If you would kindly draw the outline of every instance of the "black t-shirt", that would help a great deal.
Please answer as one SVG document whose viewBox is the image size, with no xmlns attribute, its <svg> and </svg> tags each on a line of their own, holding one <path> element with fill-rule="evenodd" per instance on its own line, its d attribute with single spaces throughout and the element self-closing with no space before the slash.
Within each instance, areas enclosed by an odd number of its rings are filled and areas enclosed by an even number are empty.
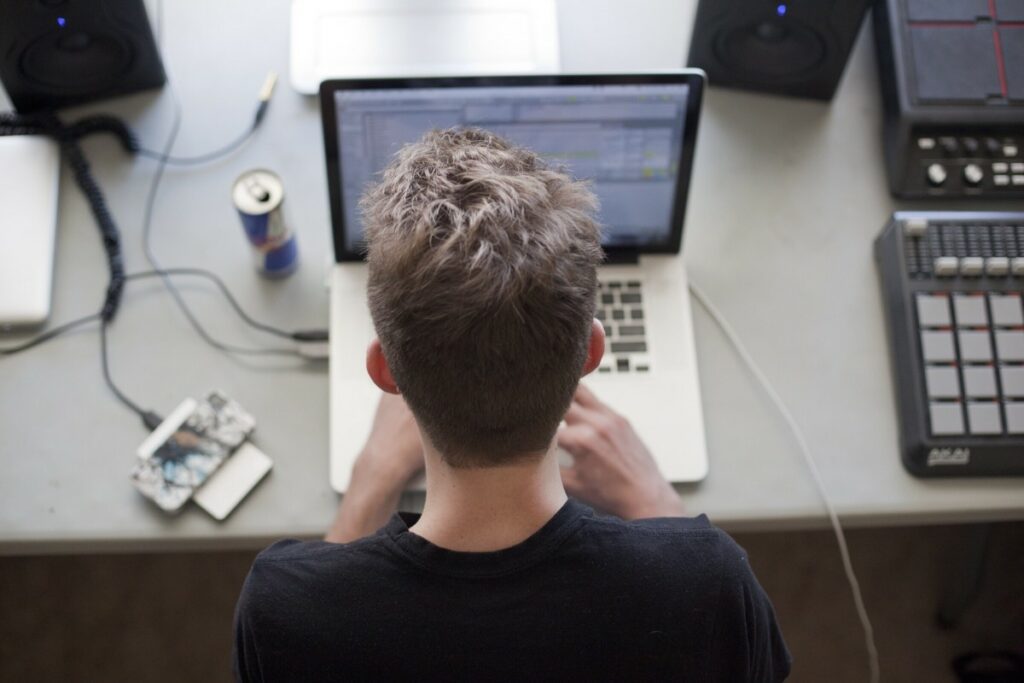
<svg viewBox="0 0 1024 683">
<path fill-rule="evenodd" d="M 652 519 L 630 522 L 596 515 L 591 509 L 570 499 L 546 525 L 519 545 L 495 552 L 469 553 L 444 550 L 408 530 L 419 516 L 400 512 L 377 534 L 348 544 L 281 541 L 260 553 L 243 587 L 236 613 L 234 665 L 237 678 L 247 681 L 398 680 L 594 680 L 779 681 L 789 675 L 790 659 L 769 600 L 754 577 L 743 550 L 728 535 L 710 525 L 706 517 Z"/>
</svg>

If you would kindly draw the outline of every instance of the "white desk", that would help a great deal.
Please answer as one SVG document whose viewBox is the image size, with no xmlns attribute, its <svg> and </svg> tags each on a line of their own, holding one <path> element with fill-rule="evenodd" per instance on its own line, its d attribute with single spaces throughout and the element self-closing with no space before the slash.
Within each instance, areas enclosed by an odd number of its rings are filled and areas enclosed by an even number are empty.
<svg viewBox="0 0 1024 683">
<path fill-rule="evenodd" d="M 851 524 L 902 524 L 1024 518 L 1024 479 L 918 480 L 903 471 L 897 451 L 897 425 L 872 241 L 893 209 L 928 207 L 892 201 L 886 190 L 881 152 L 880 105 L 870 32 L 863 32 L 836 99 L 829 104 L 711 89 L 705 103 L 685 235 L 690 274 L 728 317 L 797 418 L 820 464 L 826 484 L 844 520 Z M 101 381 L 97 332 L 89 327 L 19 356 L 0 359 L 0 553 L 257 547 L 277 537 L 322 535 L 339 500 L 328 484 L 327 367 L 287 361 L 244 361 L 217 352 L 199 340 L 158 282 L 131 283 L 111 335 L 113 373 L 125 392 L 145 406 L 166 413 L 182 399 L 219 386 L 256 415 L 258 444 L 276 461 L 274 472 L 225 523 L 217 523 L 193 507 L 174 519 L 161 514 L 131 487 L 127 476 L 143 430 L 137 418 L 115 401 Z M 294 93 L 286 84 L 279 89 L 257 138 L 232 158 L 195 170 L 169 170 L 158 199 L 154 246 L 164 265 L 204 266 L 221 274 L 249 312 L 259 318 L 291 328 L 326 326 L 328 296 L 323 284 L 330 256 L 328 204 L 317 101 Z M 786 426 L 705 312 L 695 304 L 695 323 L 710 456 L 710 476 L 700 485 L 679 489 L 692 512 L 706 512 L 726 529 L 774 529 L 824 524 L 824 508 Z M 287 74 L 287 2 L 175 0 L 165 3 L 165 62 L 183 103 L 185 118 L 176 153 L 203 153 L 234 137 L 250 120 L 256 94 L 268 69 Z M 694 4 L 668 1 L 559 0 L 562 64 L 565 71 L 664 68 L 683 64 Z M 256 277 L 230 198 L 231 183 L 241 171 L 262 166 L 278 171 L 286 187 L 286 214 L 297 230 L 302 264 L 295 276 L 280 283 Z M 95 225 L 70 175 L 62 179 L 53 321 L 64 321 L 99 308 L 107 270 Z M 155 168 L 153 161 L 127 158 L 111 140 L 95 137 L 84 145 L 122 231 L 129 271 L 146 268 L 138 245 L 144 198 Z M 160 147 L 171 122 L 171 99 L 166 91 L 133 96 L 71 112 L 109 111 L 126 118 L 149 147 Z M 242 326 L 210 286 L 182 285 L 196 310 L 219 337 L 243 343 L 277 343 Z M 940 203 L 933 209 L 978 208 L 978 204 Z M 999 205 L 1006 210 L 1023 210 L 1019 202 Z"/>
</svg>

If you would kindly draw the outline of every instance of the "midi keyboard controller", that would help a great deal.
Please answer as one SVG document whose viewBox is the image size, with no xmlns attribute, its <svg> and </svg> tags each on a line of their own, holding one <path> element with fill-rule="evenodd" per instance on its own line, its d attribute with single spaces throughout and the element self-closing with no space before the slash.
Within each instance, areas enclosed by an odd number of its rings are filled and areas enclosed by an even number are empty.
<svg viewBox="0 0 1024 683">
<path fill-rule="evenodd" d="M 1023 212 L 897 212 L 874 243 L 882 285 L 900 425 L 901 454 L 906 469 L 918 476 L 1024 475 L 1024 222 Z"/>
</svg>

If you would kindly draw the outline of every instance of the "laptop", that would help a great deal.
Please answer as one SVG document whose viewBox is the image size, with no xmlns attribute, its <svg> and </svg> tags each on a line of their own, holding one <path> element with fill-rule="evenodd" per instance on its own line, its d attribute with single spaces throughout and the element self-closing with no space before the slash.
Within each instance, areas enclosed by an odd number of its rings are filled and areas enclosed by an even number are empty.
<svg viewBox="0 0 1024 683">
<path fill-rule="evenodd" d="M 330 279 L 330 481 L 335 491 L 347 490 L 352 466 L 367 437 L 380 392 L 365 373 L 365 350 L 374 333 L 366 301 L 367 268 L 358 199 L 402 145 L 417 140 L 429 129 L 465 126 L 483 127 L 535 151 L 577 177 L 589 179 L 602 205 L 599 213 L 607 262 L 599 268 L 598 316 L 609 337 L 601 367 L 583 380 L 603 401 L 628 418 L 651 451 L 665 477 L 673 483 L 703 480 L 708 467 L 686 271 L 681 253 L 684 216 L 705 78 L 698 69 L 642 74 L 328 80 L 320 88 L 335 260 Z M 422 480 L 410 486 L 422 490 Z"/>
</svg>

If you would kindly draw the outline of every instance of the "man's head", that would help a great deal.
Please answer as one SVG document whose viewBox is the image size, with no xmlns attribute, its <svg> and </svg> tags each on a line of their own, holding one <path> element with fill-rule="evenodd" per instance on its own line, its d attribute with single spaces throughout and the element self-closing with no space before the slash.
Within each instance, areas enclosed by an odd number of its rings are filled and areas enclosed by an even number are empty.
<svg viewBox="0 0 1024 683">
<path fill-rule="evenodd" d="M 586 364 L 593 365 L 592 325 L 596 298 L 596 267 L 602 257 L 599 228 L 594 219 L 597 200 L 584 184 L 548 167 L 539 156 L 480 129 L 429 132 L 422 140 L 403 148 L 362 200 L 369 266 L 369 305 L 387 367 L 426 436 L 452 467 L 497 466 L 525 453 L 539 453 L 547 450 Z"/>
</svg>

